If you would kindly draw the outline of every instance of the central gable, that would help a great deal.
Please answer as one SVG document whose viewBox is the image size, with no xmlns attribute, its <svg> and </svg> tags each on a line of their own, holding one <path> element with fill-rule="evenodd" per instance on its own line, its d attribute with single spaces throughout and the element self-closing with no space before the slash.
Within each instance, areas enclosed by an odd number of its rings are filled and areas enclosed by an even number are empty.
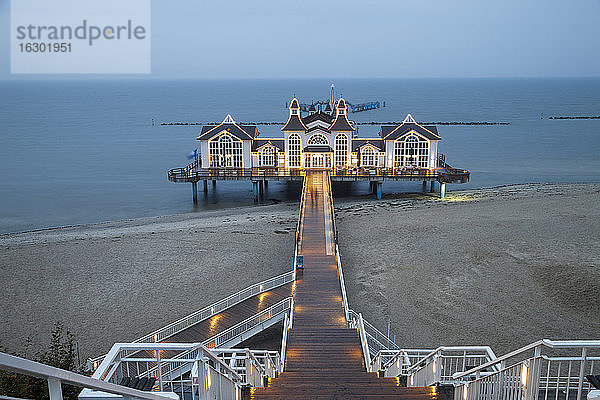
<svg viewBox="0 0 600 400">
<path fill-rule="evenodd" d="M 200 134 L 197 138 L 197 140 L 210 140 L 215 137 L 226 132 L 236 137 L 241 140 L 251 140 L 258 136 L 259 134 L 256 126 L 248 125 L 238 125 L 233 119 L 229 113 L 221 124 L 214 126 L 203 126 Z"/>
</svg>

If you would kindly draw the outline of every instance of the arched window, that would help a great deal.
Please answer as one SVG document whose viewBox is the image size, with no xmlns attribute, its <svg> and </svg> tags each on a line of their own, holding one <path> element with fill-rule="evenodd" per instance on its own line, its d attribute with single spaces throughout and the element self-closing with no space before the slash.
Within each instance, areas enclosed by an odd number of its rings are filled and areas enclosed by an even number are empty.
<svg viewBox="0 0 600 400">
<path fill-rule="evenodd" d="M 274 167 L 275 165 L 275 151 L 273 147 L 269 145 L 267 145 L 262 148 L 259 152 L 259 165 L 265 167 Z"/>
<path fill-rule="evenodd" d="M 413 166 L 423 168 L 428 168 L 429 148 L 429 142 L 416 136 L 417 135 L 410 134 L 402 140 L 395 141 L 394 152 L 394 167 L 400 167 Z"/>
<path fill-rule="evenodd" d="M 368 146 L 362 149 L 361 154 L 361 166 L 366 167 L 375 167 L 376 165 L 376 160 L 375 153 L 372 147 Z"/>
<path fill-rule="evenodd" d="M 210 167 L 223 167 L 242 168 L 243 163 L 242 156 L 242 141 L 227 134 L 224 134 L 219 137 L 209 141 L 209 159 Z"/>
<path fill-rule="evenodd" d="M 327 139 L 324 135 L 320 134 L 317 133 L 310 137 L 309 141 L 308 142 L 309 145 L 329 145 L 329 143 Z"/>
<path fill-rule="evenodd" d="M 348 138 L 346 134 L 340 133 L 335 138 L 335 167 L 343 167 L 347 164 L 348 142 Z"/>
<path fill-rule="evenodd" d="M 301 163 L 302 143 L 300 136 L 294 133 L 289 136 L 288 142 L 289 156 L 289 167 L 301 167 Z"/>
</svg>

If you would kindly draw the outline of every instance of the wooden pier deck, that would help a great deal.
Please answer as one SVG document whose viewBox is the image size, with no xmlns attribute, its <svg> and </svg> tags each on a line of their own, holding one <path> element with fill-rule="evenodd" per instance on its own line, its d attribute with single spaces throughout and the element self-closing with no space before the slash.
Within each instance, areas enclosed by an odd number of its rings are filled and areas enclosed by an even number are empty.
<svg viewBox="0 0 600 400">
<path fill-rule="evenodd" d="M 292 296 L 294 283 L 288 283 L 283 285 L 253 296 L 216 314 L 209 318 L 199 322 L 161 341 L 163 343 L 190 343 L 203 342 L 212 337 L 270 307 L 288 297 Z M 135 352 L 136 356 L 142 356 L 144 353 L 149 359 L 155 357 L 155 352 L 150 350 L 146 350 Z M 177 355 L 180 351 L 165 351 L 160 353 L 164 359 Z"/>
<path fill-rule="evenodd" d="M 327 172 L 310 172 L 306 174 L 307 183 L 305 187 L 306 192 L 301 230 L 301 247 L 298 253 L 304 257 L 304 270 L 300 273 L 296 282 L 293 328 L 289 332 L 284 372 L 277 378 L 271 380 L 267 388 L 251 388 L 251 399 L 435 399 L 442 398 L 435 388 L 410 388 L 400 387 L 397 378 L 378 378 L 376 374 L 366 372 L 359 336 L 356 330 L 347 328 L 336 261 L 332 214 L 329 210 L 330 186 Z"/>
<path fill-rule="evenodd" d="M 201 342 L 213 336 L 262 311 L 288 297 L 292 296 L 292 289 L 293 283 L 289 283 L 284 285 L 251 297 L 219 313 L 184 330 L 164 340 L 164 342 L 177 343 L 188 343 Z"/>
</svg>

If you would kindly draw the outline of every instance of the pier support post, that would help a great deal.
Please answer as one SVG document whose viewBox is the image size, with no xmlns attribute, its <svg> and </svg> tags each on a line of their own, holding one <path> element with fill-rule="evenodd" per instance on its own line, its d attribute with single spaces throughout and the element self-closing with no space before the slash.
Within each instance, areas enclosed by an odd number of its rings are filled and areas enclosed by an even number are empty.
<svg viewBox="0 0 600 400">
<path fill-rule="evenodd" d="M 422 192 L 425 193 L 427 192 L 427 181 L 424 180 L 422 184 Z"/>
<path fill-rule="evenodd" d="M 379 199 L 379 201 L 382 197 L 382 182 L 376 182 L 376 187 L 377 199 Z"/>
<path fill-rule="evenodd" d="M 264 185 L 265 189 L 268 188 L 268 180 L 264 180 Z"/>
<path fill-rule="evenodd" d="M 253 192 L 254 202 L 257 203 L 259 198 L 259 194 L 258 181 L 254 181 L 252 182 L 253 188 Z"/>
<path fill-rule="evenodd" d="M 216 180 L 212 180 L 212 183 L 213 187 L 216 187 Z"/>
<path fill-rule="evenodd" d="M 432 180 L 430 183 L 430 193 L 435 193 L 435 181 Z"/>
<path fill-rule="evenodd" d="M 203 189 L 204 193 L 207 193 L 208 191 L 208 182 L 209 181 L 205 180 L 203 182 Z"/>
<path fill-rule="evenodd" d="M 263 197 L 264 189 L 264 181 L 259 181 L 259 193 L 260 197 Z"/>
<path fill-rule="evenodd" d="M 445 183 L 440 183 L 440 199 L 444 199 L 445 195 L 446 185 Z"/>
<path fill-rule="evenodd" d="M 193 199 L 193 203 L 196 204 L 198 203 L 197 186 L 197 182 L 192 182 L 192 189 Z"/>
</svg>

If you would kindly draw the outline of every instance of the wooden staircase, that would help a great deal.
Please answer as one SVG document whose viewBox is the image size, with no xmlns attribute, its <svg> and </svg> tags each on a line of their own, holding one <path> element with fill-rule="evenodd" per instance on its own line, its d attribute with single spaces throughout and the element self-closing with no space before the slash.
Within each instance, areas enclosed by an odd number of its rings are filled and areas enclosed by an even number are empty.
<svg viewBox="0 0 600 400">
<path fill-rule="evenodd" d="M 332 221 L 326 221 L 330 216 L 326 211 L 331 194 L 327 174 L 320 172 L 307 173 L 306 195 L 301 230 L 301 248 L 298 253 L 304 256 L 304 271 L 300 270 L 296 284 L 293 327 L 289 332 L 284 372 L 277 378 L 270 380 L 266 388 L 251 388 L 250 399 L 440 399 L 437 388 L 412 388 L 400 387 L 398 378 L 378 378 L 376 373 L 367 373 L 358 332 L 347 327 L 343 304 L 336 259 L 331 248 L 326 248 L 333 238 Z"/>
</svg>

